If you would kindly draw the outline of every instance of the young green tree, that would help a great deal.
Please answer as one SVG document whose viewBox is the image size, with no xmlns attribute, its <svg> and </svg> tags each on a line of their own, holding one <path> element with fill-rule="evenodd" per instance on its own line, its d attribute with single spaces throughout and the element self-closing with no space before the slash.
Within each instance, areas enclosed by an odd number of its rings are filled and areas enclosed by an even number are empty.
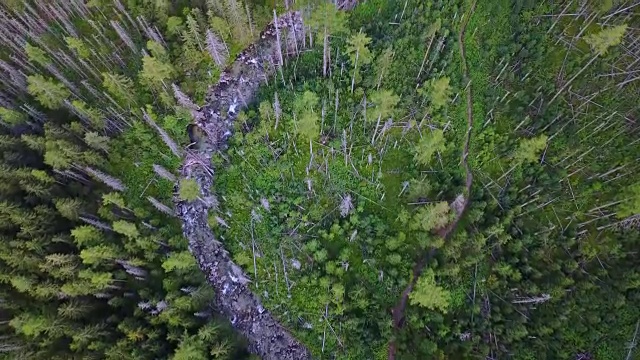
<svg viewBox="0 0 640 360">
<path fill-rule="evenodd" d="M 439 203 L 431 204 L 426 206 L 420 207 L 414 216 L 413 222 L 411 226 L 416 229 L 420 229 L 424 231 L 429 231 L 445 227 L 449 222 L 451 213 L 450 208 L 447 202 L 437 202 Z"/>
<path fill-rule="evenodd" d="M 179 189 L 179 195 L 180 199 L 187 201 L 195 201 L 200 195 L 200 189 L 198 184 L 195 179 L 190 179 L 184 178 L 180 180 Z"/>
<path fill-rule="evenodd" d="M 331 1 L 321 1 L 312 12 L 307 24 L 316 35 L 321 35 L 323 38 L 323 76 L 327 75 L 330 58 L 330 52 L 329 39 L 333 34 L 342 33 L 347 31 L 347 24 L 348 16 L 346 12 L 338 10 L 336 6 Z"/>
<path fill-rule="evenodd" d="M 319 117 L 315 110 L 318 104 L 319 99 L 315 93 L 310 91 L 306 91 L 294 101 L 294 110 L 297 115 L 296 128 L 295 132 L 301 135 L 306 139 L 312 140 L 318 137 L 319 133 L 319 127 L 318 123 Z"/>
<path fill-rule="evenodd" d="M 25 121 L 26 117 L 23 113 L 2 107 L 0 107 L 0 121 L 2 121 L 10 125 L 16 125 L 21 123 Z"/>
<path fill-rule="evenodd" d="M 375 140 L 380 124 L 381 120 L 392 117 L 395 110 L 395 106 L 399 103 L 400 98 L 391 91 L 387 90 L 378 90 L 373 93 L 370 97 L 370 102 L 374 104 L 375 106 L 373 110 L 373 118 L 377 120 L 376 126 L 372 135 L 371 144 L 375 144 Z"/>
<path fill-rule="evenodd" d="M 124 220 L 115 221 L 112 225 L 113 225 L 113 230 L 121 234 L 126 236 L 127 238 L 132 239 L 139 238 L 140 234 L 135 224 Z"/>
<path fill-rule="evenodd" d="M 109 149 L 109 143 L 110 139 L 106 136 L 102 136 L 95 132 L 86 132 L 85 135 L 84 140 L 88 146 L 96 150 L 104 151 L 104 152 L 108 153 Z"/>
<path fill-rule="evenodd" d="M 416 146 L 414 150 L 414 158 L 419 164 L 424 165 L 429 165 L 431 162 L 434 154 L 438 152 L 444 151 L 446 148 L 446 144 L 444 136 L 444 132 L 440 129 L 436 129 L 427 134 L 423 135 L 421 139 Z"/>
<path fill-rule="evenodd" d="M 626 196 L 622 203 L 618 204 L 617 215 L 618 218 L 624 218 L 640 214 L 640 183 L 629 186 L 624 192 Z"/>
<path fill-rule="evenodd" d="M 371 42 L 371 38 L 361 31 L 356 34 L 351 36 L 347 41 L 348 45 L 346 49 L 346 52 L 353 66 L 353 73 L 351 87 L 351 93 L 353 93 L 357 74 L 358 68 L 370 63 L 372 59 L 372 55 L 368 47 Z"/>
<path fill-rule="evenodd" d="M 104 129 L 105 123 L 104 116 L 99 110 L 89 107 L 84 101 L 80 100 L 74 100 L 70 102 L 81 118 L 87 119 L 96 129 Z"/>
<path fill-rule="evenodd" d="M 451 95 L 450 81 L 449 77 L 440 77 L 442 78 L 434 79 L 429 82 L 429 86 L 428 95 L 431 101 L 433 109 L 437 110 L 447 105 Z"/>
<path fill-rule="evenodd" d="M 175 75 L 175 71 L 172 65 L 167 63 L 162 62 L 156 58 L 151 56 L 144 56 L 142 60 L 143 64 L 142 70 L 139 74 L 139 80 L 142 85 L 147 86 L 152 89 L 160 90 L 163 88 L 163 84 L 170 84 Z"/>
<path fill-rule="evenodd" d="M 514 160 L 520 163 L 530 163 L 539 161 L 540 153 L 546 148 L 548 137 L 545 135 L 541 135 L 533 138 L 525 139 L 521 140 L 519 145 L 514 155 Z"/>
<path fill-rule="evenodd" d="M 64 101 L 70 96 L 70 92 L 66 89 L 64 85 L 55 82 L 48 78 L 46 78 L 41 75 L 33 75 L 27 77 L 29 93 L 35 97 L 44 107 L 51 109 L 57 109 L 61 107 Z"/>
<path fill-rule="evenodd" d="M 85 43 L 80 39 L 75 37 L 65 37 L 65 41 L 68 47 L 76 52 L 81 59 L 88 59 L 91 55 L 91 53 L 89 49 Z"/>
<path fill-rule="evenodd" d="M 376 91 L 379 90 L 383 82 L 383 78 L 389 73 L 392 63 L 393 64 L 395 53 L 391 45 L 384 50 L 376 57 L 375 70 L 375 77 L 374 79 L 375 83 Z"/>
<path fill-rule="evenodd" d="M 435 272 L 430 267 L 419 277 L 413 290 L 409 295 L 410 302 L 412 304 L 420 306 L 430 310 L 434 310 L 446 313 L 450 303 L 451 294 L 445 289 L 437 285 L 435 278 Z"/>
<path fill-rule="evenodd" d="M 628 24 L 621 24 L 604 29 L 597 33 L 594 33 L 587 36 L 584 39 L 591 47 L 594 52 L 598 55 L 605 55 L 610 48 L 619 44 L 621 41 L 628 27 Z"/>
<path fill-rule="evenodd" d="M 133 81 L 129 78 L 123 75 L 106 72 L 102 73 L 103 79 L 103 86 L 123 107 L 127 108 L 136 103 L 136 98 L 131 94 L 135 94 Z"/>
</svg>

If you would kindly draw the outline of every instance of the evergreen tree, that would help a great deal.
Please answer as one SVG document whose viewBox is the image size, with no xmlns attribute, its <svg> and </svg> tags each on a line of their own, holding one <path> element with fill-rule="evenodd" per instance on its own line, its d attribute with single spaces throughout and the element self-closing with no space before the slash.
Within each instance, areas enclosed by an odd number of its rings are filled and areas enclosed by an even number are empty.
<svg viewBox="0 0 640 360">
<path fill-rule="evenodd" d="M 65 99 L 66 99 L 70 96 L 70 92 L 61 84 L 56 83 L 51 80 L 40 75 L 35 75 L 27 77 L 29 83 L 28 88 L 29 93 L 35 97 L 42 105 L 50 109 L 56 109 L 61 107 Z"/>
</svg>

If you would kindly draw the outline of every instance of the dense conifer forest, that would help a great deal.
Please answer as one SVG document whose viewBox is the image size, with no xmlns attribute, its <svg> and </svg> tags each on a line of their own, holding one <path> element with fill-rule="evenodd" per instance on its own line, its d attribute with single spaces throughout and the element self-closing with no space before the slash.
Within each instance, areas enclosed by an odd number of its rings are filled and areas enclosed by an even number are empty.
<svg viewBox="0 0 640 360">
<path fill-rule="evenodd" d="M 625 0 L 1 0 L 0 9 L 0 359 L 375 359 L 562 359 L 595 360 L 640 358 L 640 102 L 640 2 Z"/>
</svg>

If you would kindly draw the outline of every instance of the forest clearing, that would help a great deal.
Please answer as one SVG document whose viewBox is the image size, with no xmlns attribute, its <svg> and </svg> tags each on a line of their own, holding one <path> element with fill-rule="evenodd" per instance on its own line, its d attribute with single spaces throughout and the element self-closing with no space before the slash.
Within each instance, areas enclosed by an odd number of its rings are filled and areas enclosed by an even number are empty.
<svg viewBox="0 0 640 360">
<path fill-rule="evenodd" d="M 6 0 L 0 3 L 0 330 L 0 359 L 579 359 L 637 359 L 640 322 L 640 181 L 640 103 L 640 5 L 632 0 L 494 1 L 458 0 L 89 0 Z"/>
</svg>

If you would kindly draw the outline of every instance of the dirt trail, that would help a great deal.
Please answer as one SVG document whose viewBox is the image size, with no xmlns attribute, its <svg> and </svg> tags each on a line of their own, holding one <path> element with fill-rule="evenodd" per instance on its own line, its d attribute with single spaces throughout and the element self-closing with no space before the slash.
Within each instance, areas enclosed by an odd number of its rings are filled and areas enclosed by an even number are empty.
<svg viewBox="0 0 640 360">
<path fill-rule="evenodd" d="M 473 98 L 471 82 L 468 65 L 466 59 L 466 52 L 464 38 L 468 22 L 475 10 L 477 0 L 475 0 L 461 25 L 459 33 L 459 46 L 460 54 L 463 66 L 463 77 L 467 86 L 466 100 L 467 114 L 467 123 L 468 127 L 462 153 L 462 157 L 461 161 L 464 168 L 466 177 L 465 186 L 465 195 L 462 210 L 458 213 L 453 221 L 445 227 L 437 230 L 437 234 L 443 238 L 446 242 L 454 232 L 467 209 L 470 202 L 471 189 L 473 181 L 473 177 L 472 172 L 467 160 L 468 158 L 472 127 L 473 127 Z M 412 280 L 403 291 L 397 304 L 392 310 L 394 336 L 400 331 L 403 325 L 404 315 L 409 296 L 427 264 L 437 253 L 437 248 L 432 248 L 419 260 L 414 267 Z M 388 360 L 395 360 L 397 349 L 394 337 L 389 342 L 388 355 Z"/>
</svg>

